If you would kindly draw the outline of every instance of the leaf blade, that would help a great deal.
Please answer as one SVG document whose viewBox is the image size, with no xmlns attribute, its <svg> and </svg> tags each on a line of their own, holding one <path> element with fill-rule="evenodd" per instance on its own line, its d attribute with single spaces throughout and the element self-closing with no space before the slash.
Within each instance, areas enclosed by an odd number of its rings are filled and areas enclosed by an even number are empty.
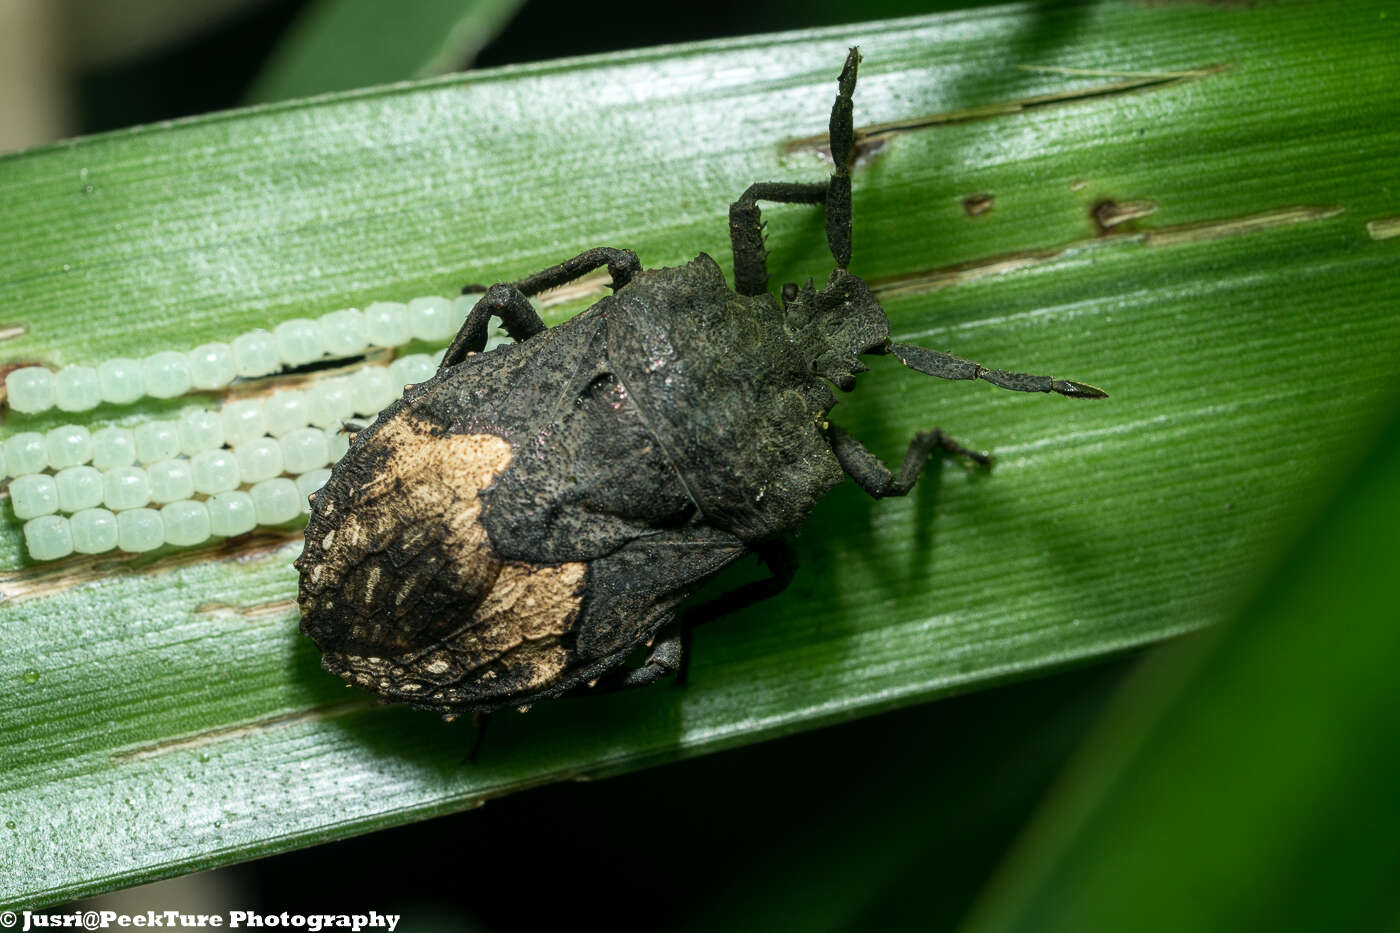
<svg viewBox="0 0 1400 933">
<path fill-rule="evenodd" d="M 596 243 L 635 247 L 648 265 L 676 264 L 704 248 L 726 264 L 724 207 L 750 180 L 823 177 L 820 155 L 784 145 L 821 131 L 845 45 L 860 42 L 866 57 L 856 108 L 861 125 L 973 108 L 993 115 L 899 134 L 856 173 L 856 271 L 881 286 L 895 335 L 983 361 L 1102 384 L 1114 397 L 1095 405 L 934 383 L 880 364 L 833 415 L 888 459 L 931 421 L 1001 457 L 993 477 L 938 468 L 909 500 L 872 505 L 848 484 L 826 500 L 798 544 L 805 566 L 783 600 L 696 634 L 692 687 L 548 706 L 493 728 L 490 762 L 464 771 L 465 730 L 400 710 L 364 709 L 316 669 L 315 650 L 295 633 L 293 547 L 274 537 L 184 562 L 92 561 L 95 577 L 68 586 L 20 560 L 18 522 L 0 526 L 7 646 L 0 659 L 0 727 L 6 758 L 0 808 L 17 823 L 0 902 L 47 902 L 463 808 L 512 787 L 663 762 L 1033 673 L 1188 631 L 1212 622 L 1322 471 L 1357 445 L 1386 395 L 1386 364 L 1397 352 L 1395 242 L 1369 238 L 1365 221 L 1395 213 L 1371 157 L 1400 154 L 1394 90 L 1369 74 L 1389 58 L 1385 34 L 1331 27 L 1338 20 L 1370 25 L 1381 4 L 1289 4 L 1286 14 L 1088 4 L 989 11 L 552 63 L 227 114 L 69 143 L 0 160 L 0 297 L 24 335 L 0 344 L 0 359 L 66 362 L 179 347 L 369 300 L 449 292 L 464 279 L 513 279 Z M 1172 85 L 1033 109 L 998 105 L 1098 85 L 1103 77 L 1004 68 L 1007 57 L 1035 65 L 1165 72 L 1227 61 L 1227 71 Z M 768 211 L 775 283 L 828 269 L 818 216 L 797 209 Z M 1345 211 L 1221 238 L 1151 245 L 1151 232 L 1308 205 Z M 1101 200 L 1156 202 L 1158 210 L 1099 237 L 1090 213 Z M 977 277 L 966 266 L 1025 253 L 1035 260 Z M 1288 67 L 1300 94 L 1280 104 L 1269 67 Z M 965 197 L 993 192 L 992 211 L 968 217 Z M 931 270 L 947 275 L 902 292 L 890 284 Z M 1283 377 L 1296 371 L 1327 373 L 1327 388 Z M 1311 43 L 1334 35 L 1327 59 Z"/>
</svg>

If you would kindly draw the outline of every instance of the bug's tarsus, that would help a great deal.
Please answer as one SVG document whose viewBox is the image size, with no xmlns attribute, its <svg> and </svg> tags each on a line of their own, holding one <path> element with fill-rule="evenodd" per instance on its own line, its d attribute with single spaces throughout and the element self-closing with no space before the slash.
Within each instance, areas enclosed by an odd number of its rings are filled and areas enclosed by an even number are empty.
<svg viewBox="0 0 1400 933">
<path fill-rule="evenodd" d="M 645 663 L 640 667 L 626 672 L 618 685 L 618 689 L 627 689 L 649 685 L 680 670 L 684 666 L 685 648 L 679 627 L 674 627 L 668 633 L 664 634 L 651 650 Z"/>
<path fill-rule="evenodd" d="M 492 317 L 499 317 L 510 336 L 518 343 L 545 330 L 545 326 L 526 296 L 512 284 L 499 283 L 490 287 L 469 313 L 465 322 L 444 354 L 440 369 L 446 369 L 461 363 L 469 353 L 481 352 L 485 346 L 489 324 Z"/>
<path fill-rule="evenodd" d="M 826 229 L 829 246 L 838 267 L 843 270 L 849 267 L 852 248 L 852 216 L 850 171 L 854 153 L 853 96 L 861 56 L 858 49 L 853 47 L 849 52 L 838 80 L 838 95 L 833 105 L 829 126 L 829 138 L 834 167 L 826 197 Z"/>
<path fill-rule="evenodd" d="M 850 166 L 854 147 L 853 104 L 852 99 L 860 57 L 858 49 L 851 48 L 838 81 L 838 95 L 831 111 L 830 132 L 835 170 L 827 183 L 754 183 L 730 206 L 729 220 L 734 269 L 735 291 L 744 295 L 761 295 L 767 291 L 766 249 L 763 242 L 761 213 L 757 202 L 824 204 L 826 211 L 826 229 L 829 246 L 838 267 L 847 269 L 851 255 L 851 199 Z"/>
<path fill-rule="evenodd" d="M 462 327 L 444 354 L 440 369 L 450 368 L 462 362 L 469 353 L 481 352 L 485 347 L 489 322 L 493 316 L 500 318 L 508 334 L 517 342 L 526 340 L 547 329 L 528 298 L 576 279 L 601 266 L 607 265 L 614 290 L 625 286 L 642 267 L 634 251 L 596 246 L 563 263 L 553 266 L 513 283 L 498 283 L 490 287 L 472 309 Z M 466 286 L 462 292 L 471 293 L 480 290 L 480 286 Z"/>
<path fill-rule="evenodd" d="M 570 691 L 569 695 L 608 693 L 648 686 L 668 676 L 684 670 L 687 644 L 680 625 L 674 622 L 664 628 L 652 645 L 645 662 L 640 667 L 611 671 Z"/>
<path fill-rule="evenodd" d="M 1108 394 L 1102 389 L 1082 383 L 1042 376 L 984 368 L 981 364 L 915 345 L 892 343 L 887 350 L 905 365 L 924 374 L 950 380 L 983 380 L 1002 388 L 1014 391 L 1056 393 L 1072 398 L 1095 399 L 1107 398 Z"/>
<path fill-rule="evenodd" d="M 995 459 L 986 453 L 975 451 L 961 444 L 938 429 L 919 433 L 910 442 L 897 475 L 892 473 L 879 458 L 843 429 L 832 424 L 827 433 L 834 452 L 843 470 L 865 491 L 874 498 L 881 498 L 906 495 L 912 488 L 934 450 L 941 450 L 948 454 L 966 458 L 984 467 L 990 467 Z"/>
</svg>

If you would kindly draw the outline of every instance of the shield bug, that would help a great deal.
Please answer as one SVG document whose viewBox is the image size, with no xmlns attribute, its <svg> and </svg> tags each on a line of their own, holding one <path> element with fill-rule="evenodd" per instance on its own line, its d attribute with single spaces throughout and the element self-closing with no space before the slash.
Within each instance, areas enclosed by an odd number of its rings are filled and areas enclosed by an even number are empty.
<svg viewBox="0 0 1400 933">
<path fill-rule="evenodd" d="M 985 380 L 1004 388 L 1098 399 L 1106 394 L 1090 385 L 1000 370 L 890 339 L 887 317 L 864 282 L 847 271 L 851 253 L 852 99 L 860 56 L 854 48 L 844 63 L 829 123 L 835 171 L 825 183 L 757 183 L 729 207 L 735 288 L 707 254 L 679 267 L 644 270 L 632 251 L 600 246 L 518 282 L 491 286 L 469 314 L 434 376 L 406 392 L 358 435 L 314 500 L 299 568 L 302 630 L 322 648 L 324 668 L 386 698 L 449 715 L 525 705 L 599 681 L 616 686 L 641 686 L 679 669 L 685 630 L 703 618 L 783 589 L 795 568 L 783 536 L 802 525 L 818 501 L 847 475 L 873 497 L 905 495 L 935 450 L 990 463 L 935 429 L 914 437 L 896 474 L 828 417 L 837 389 L 852 389 L 864 355 L 891 354 L 916 371 L 951 380 Z M 780 299 L 768 293 L 760 201 L 825 205 L 827 239 L 836 264 L 824 287 L 786 285 Z M 547 330 L 527 298 L 607 265 L 614 292 L 564 324 Z M 684 615 L 679 607 L 705 580 L 749 552 L 766 561 L 773 576 Z M 488 322 L 498 316 L 515 342 L 484 353 Z M 642 645 L 654 646 L 642 665 L 628 669 L 627 659 Z"/>
</svg>

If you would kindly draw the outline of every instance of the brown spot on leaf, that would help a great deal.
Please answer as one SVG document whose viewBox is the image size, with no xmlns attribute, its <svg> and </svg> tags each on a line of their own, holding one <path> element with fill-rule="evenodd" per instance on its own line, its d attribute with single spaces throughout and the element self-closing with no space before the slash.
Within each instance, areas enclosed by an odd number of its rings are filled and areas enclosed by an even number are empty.
<svg viewBox="0 0 1400 933">
<path fill-rule="evenodd" d="M 1119 225 L 1154 213 L 1159 205 L 1149 200 L 1134 200 L 1118 202 L 1111 199 L 1104 199 L 1095 203 L 1090 211 L 1090 215 L 1097 227 L 1099 235 L 1106 235 Z"/>
</svg>

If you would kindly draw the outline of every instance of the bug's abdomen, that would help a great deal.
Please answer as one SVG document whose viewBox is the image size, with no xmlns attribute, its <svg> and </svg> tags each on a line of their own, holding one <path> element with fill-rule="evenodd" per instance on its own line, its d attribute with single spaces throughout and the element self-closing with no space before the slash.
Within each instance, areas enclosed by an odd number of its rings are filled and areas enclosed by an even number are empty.
<svg viewBox="0 0 1400 933">
<path fill-rule="evenodd" d="M 439 709 L 470 707 L 531 693 L 551 683 L 571 663 L 572 637 L 586 583 L 586 562 L 542 564 L 499 558 L 481 522 L 481 494 L 509 465 L 514 454 L 510 442 L 488 433 L 444 435 L 405 412 L 378 427 L 365 444 L 356 447 L 315 501 L 305 551 L 300 559 L 302 628 L 322 648 L 325 668 L 387 698 Z"/>
</svg>

